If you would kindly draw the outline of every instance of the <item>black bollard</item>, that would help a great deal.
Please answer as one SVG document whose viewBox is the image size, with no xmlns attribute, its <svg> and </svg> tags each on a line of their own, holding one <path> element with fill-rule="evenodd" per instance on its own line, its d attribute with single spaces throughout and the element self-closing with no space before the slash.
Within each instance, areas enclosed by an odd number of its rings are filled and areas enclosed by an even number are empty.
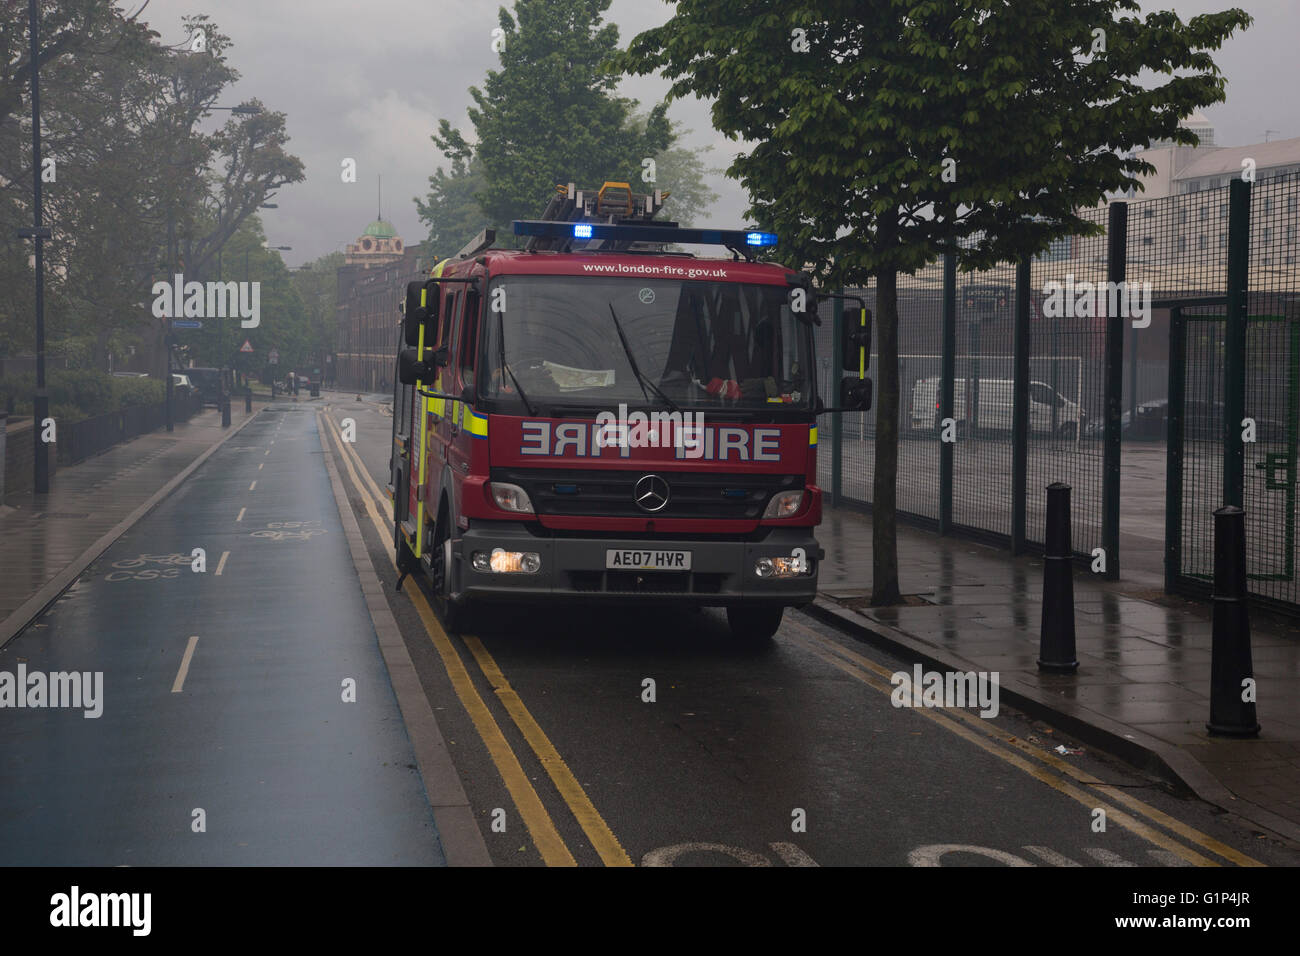
<svg viewBox="0 0 1300 956">
<path fill-rule="evenodd" d="M 1235 506 L 1226 506 L 1214 511 L 1214 530 L 1215 538 L 1210 719 L 1206 726 L 1212 736 L 1254 737 L 1259 734 L 1253 690 L 1253 675 L 1247 595 L 1245 552 L 1244 510 Z M 1252 689 L 1251 700 L 1243 700 L 1246 689 L 1243 685 L 1249 678 Z"/>
<path fill-rule="evenodd" d="M 230 426 L 231 422 L 231 417 L 230 396 L 226 395 L 221 397 L 221 422 L 223 427 Z"/>
<path fill-rule="evenodd" d="M 277 389 L 277 385 L 276 381 L 272 378 L 271 387 L 271 397 L 273 400 L 276 396 Z"/>
<path fill-rule="evenodd" d="M 1047 487 L 1043 599 L 1038 666 L 1041 671 L 1072 673 L 1077 670 L 1076 645 L 1072 577 L 1073 563 L 1071 543 L 1070 486 L 1057 481 Z"/>
<path fill-rule="evenodd" d="M 251 386 L 246 388 L 245 395 L 245 410 L 246 414 L 252 412 L 252 393 Z"/>
</svg>

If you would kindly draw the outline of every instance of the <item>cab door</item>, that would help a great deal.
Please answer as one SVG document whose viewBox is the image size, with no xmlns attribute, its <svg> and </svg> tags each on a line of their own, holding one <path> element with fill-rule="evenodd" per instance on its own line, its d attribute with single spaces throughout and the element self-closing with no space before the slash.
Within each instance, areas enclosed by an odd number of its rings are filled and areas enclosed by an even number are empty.
<svg viewBox="0 0 1300 956">
<path fill-rule="evenodd" d="M 436 521 L 438 504 L 443 492 L 443 476 L 456 435 L 455 415 L 457 403 L 449 399 L 431 398 L 427 427 L 429 448 L 427 481 L 429 506 L 432 511 L 430 518 Z M 442 298 L 437 339 L 438 348 L 446 348 L 448 355 L 447 365 L 438 369 L 432 390 L 440 394 L 456 394 L 458 390 L 455 381 L 455 348 L 458 340 L 459 312 L 463 290 L 459 284 L 448 283 L 437 287 Z"/>
<path fill-rule="evenodd" d="M 465 389 L 475 390 L 480 322 L 480 295 L 474 288 L 468 286 L 461 296 L 462 308 L 456 318 L 457 331 L 448 357 L 449 369 L 454 372 L 454 381 L 450 393 L 460 396 Z M 456 401 L 453 409 L 449 409 L 451 439 L 448 444 L 448 460 L 453 475 L 462 477 L 469 473 L 473 438 L 471 430 L 472 405 L 462 401 Z"/>
</svg>

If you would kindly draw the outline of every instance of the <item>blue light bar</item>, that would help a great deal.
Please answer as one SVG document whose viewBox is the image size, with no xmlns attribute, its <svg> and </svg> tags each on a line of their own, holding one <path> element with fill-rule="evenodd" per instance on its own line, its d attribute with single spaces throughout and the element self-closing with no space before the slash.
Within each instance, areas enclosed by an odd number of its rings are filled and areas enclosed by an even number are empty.
<svg viewBox="0 0 1300 956">
<path fill-rule="evenodd" d="M 773 247 L 779 243 L 775 233 L 747 230 L 724 230 L 693 228 L 659 225 L 651 223 L 628 224 L 584 223 L 535 220 L 517 220 L 513 222 L 513 234 L 520 236 L 534 236 L 559 240 L 594 239 L 629 242 L 648 242 L 715 245 L 737 248 Z"/>
</svg>

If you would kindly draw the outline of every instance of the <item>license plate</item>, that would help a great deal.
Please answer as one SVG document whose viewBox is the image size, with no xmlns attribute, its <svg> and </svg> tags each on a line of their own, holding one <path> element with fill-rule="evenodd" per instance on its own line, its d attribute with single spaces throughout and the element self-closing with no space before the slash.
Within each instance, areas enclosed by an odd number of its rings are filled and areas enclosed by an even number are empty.
<svg viewBox="0 0 1300 956">
<path fill-rule="evenodd" d="M 641 550 L 629 549 L 617 550 L 611 549 L 606 552 L 606 569 L 681 571 L 691 569 L 691 551 L 654 550 Z"/>
</svg>

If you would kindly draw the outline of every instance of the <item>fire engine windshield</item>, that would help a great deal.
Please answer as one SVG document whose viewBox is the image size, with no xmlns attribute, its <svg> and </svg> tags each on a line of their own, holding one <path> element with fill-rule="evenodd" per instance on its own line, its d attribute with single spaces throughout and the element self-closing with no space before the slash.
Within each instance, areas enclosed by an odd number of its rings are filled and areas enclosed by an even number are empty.
<svg viewBox="0 0 1300 956">
<path fill-rule="evenodd" d="M 488 302 L 504 304 L 503 312 L 486 311 L 480 382 L 484 397 L 501 400 L 518 399 L 520 390 L 532 406 L 676 405 L 681 408 L 771 411 L 812 407 L 811 329 L 792 314 L 785 286 L 682 280 L 618 279 L 554 276 L 504 276 L 494 281 Z"/>
</svg>

